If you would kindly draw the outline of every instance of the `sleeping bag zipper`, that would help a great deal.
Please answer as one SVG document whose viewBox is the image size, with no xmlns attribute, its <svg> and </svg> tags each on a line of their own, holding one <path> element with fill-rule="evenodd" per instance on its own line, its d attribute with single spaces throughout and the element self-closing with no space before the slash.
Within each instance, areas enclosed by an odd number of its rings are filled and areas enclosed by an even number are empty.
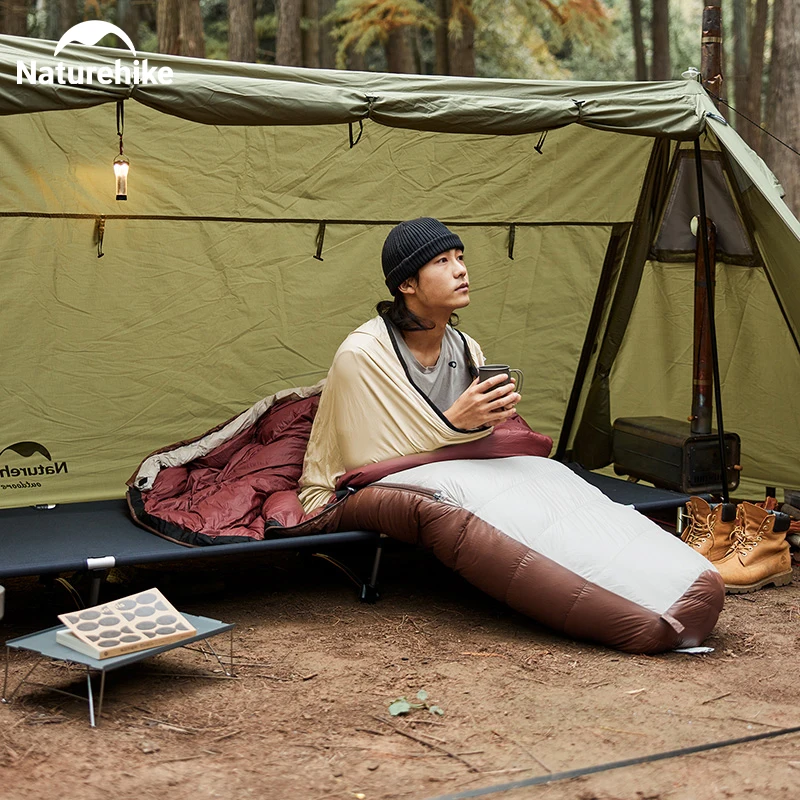
<svg viewBox="0 0 800 800">
<path fill-rule="evenodd" d="M 452 499 L 441 490 L 432 490 L 421 487 L 414 487 L 390 483 L 378 482 L 370 485 L 376 488 L 387 488 L 424 496 L 434 501 L 457 507 L 461 507 L 459 503 Z"/>
</svg>

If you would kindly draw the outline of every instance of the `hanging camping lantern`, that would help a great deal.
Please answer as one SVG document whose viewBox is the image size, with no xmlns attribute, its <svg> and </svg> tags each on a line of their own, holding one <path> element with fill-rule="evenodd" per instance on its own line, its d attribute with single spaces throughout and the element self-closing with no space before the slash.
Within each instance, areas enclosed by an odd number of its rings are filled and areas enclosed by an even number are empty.
<svg viewBox="0 0 800 800">
<path fill-rule="evenodd" d="M 116 200 L 127 200 L 127 179 L 129 168 L 129 159 L 123 154 L 121 149 L 120 154 L 115 157 L 113 163 L 113 167 L 116 180 Z"/>
<path fill-rule="evenodd" d="M 127 179 L 130 161 L 124 154 L 123 149 L 124 115 L 124 107 L 122 101 L 118 101 L 116 117 L 117 119 L 117 134 L 119 138 L 119 154 L 114 158 L 113 165 L 116 183 L 116 200 L 127 200 Z"/>
</svg>

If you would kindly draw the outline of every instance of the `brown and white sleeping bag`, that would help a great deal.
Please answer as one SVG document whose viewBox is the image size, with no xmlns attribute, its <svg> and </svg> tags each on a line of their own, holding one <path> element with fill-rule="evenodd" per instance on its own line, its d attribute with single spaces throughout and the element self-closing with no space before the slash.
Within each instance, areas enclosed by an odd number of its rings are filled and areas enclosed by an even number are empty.
<svg viewBox="0 0 800 800">
<path fill-rule="evenodd" d="M 369 528 L 427 548 L 473 584 L 528 616 L 569 636 L 599 642 L 629 652 L 652 653 L 701 643 L 715 625 L 725 596 L 722 580 L 711 563 L 635 510 L 615 503 L 563 465 L 547 458 L 553 441 L 533 431 L 517 416 L 490 431 L 459 432 L 412 386 L 381 320 L 372 320 L 350 335 L 338 352 L 326 382 L 308 388 L 282 391 L 196 439 L 164 448 L 145 459 L 129 482 L 128 499 L 134 518 L 153 532 L 190 546 Z M 463 337 L 472 365 L 482 363 L 483 355 L 470 337 Z"/>
<path fill-rule="evenodd" d="M 538 621 L 575 638 L 600 642 L 627 652 L 652 653 L 700 644 L 714 626 L 723 605 L 724 585 L 713 564 L 634 509 L 615 503 L 564 465 L 548 458 L 524 456 L 485 460 L 464 460 L 428 464 L 391 474 L 363 488 L 345 503 L 339 521 L 340 529 L 374 529 L 430 549 L 443 562 L 480 589 Z"/>
</svg>

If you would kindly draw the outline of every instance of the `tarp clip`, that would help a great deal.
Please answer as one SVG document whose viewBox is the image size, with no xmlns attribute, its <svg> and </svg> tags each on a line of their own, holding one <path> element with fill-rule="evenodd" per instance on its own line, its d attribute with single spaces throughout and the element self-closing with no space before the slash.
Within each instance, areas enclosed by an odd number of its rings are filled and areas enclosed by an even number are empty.
<svg viewBox="0 0 800 800">
<path fill-rule="evenodd" d="M 707 111 L 705 116 L 714 120 L 722 124 L 727 126 L 728 124 L 727 120 L 721 115 L 713 112 Z"/>
<path fill-rule="evenodd" d="M 363 132 L 363 120 L 358 120 L 359 131 L 358 135 L 354 140 L 353 133 L 353 123 L 348 123 L 349 129 L 349 143 L 351 149 L 358 144 L 362 136 Z"/>
<path fill-rule="evenodd" d="M 324 261 L 322 255 L 326 226 L 326 221 L 320 221 L 316 239 L 317 249 L 314 258 L 320 261 Z"/>
<path fill-rule="evenodd" d="M 516 227 L 514 223 L 509 225 L 508 246 L 508 257 L 510 260 L 514 260 L 514 249 L 515 241 Z"/>
<path fill-rule="evenodd" d="M 96 220 L 95 231 L 95 241 L 97 245 L 97 257 L 101 259 L 104 255 L 103 248 L 103 243 L 106 221 L 105 217 L 100 217 Z"/>
</svg>

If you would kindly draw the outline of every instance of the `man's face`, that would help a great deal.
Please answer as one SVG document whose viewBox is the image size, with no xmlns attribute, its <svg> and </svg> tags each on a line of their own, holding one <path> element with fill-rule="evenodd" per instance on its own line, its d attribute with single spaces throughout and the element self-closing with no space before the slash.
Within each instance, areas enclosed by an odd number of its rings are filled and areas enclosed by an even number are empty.
<svg viewBox="0 0 800 800">
<path fill-rule="evenodd" d="M 413 303 L 418 304 L 422 309 L 451 311 L 468 306 L 470 301 L 468 272 L 464 262 L 463 252 L 459 249 L 452 249 L 440 254 L 423 266 L 414 277 L 401 284 L 400 289 L 406 297 L 407 302 L 413 297 Z"/>
</svg>

